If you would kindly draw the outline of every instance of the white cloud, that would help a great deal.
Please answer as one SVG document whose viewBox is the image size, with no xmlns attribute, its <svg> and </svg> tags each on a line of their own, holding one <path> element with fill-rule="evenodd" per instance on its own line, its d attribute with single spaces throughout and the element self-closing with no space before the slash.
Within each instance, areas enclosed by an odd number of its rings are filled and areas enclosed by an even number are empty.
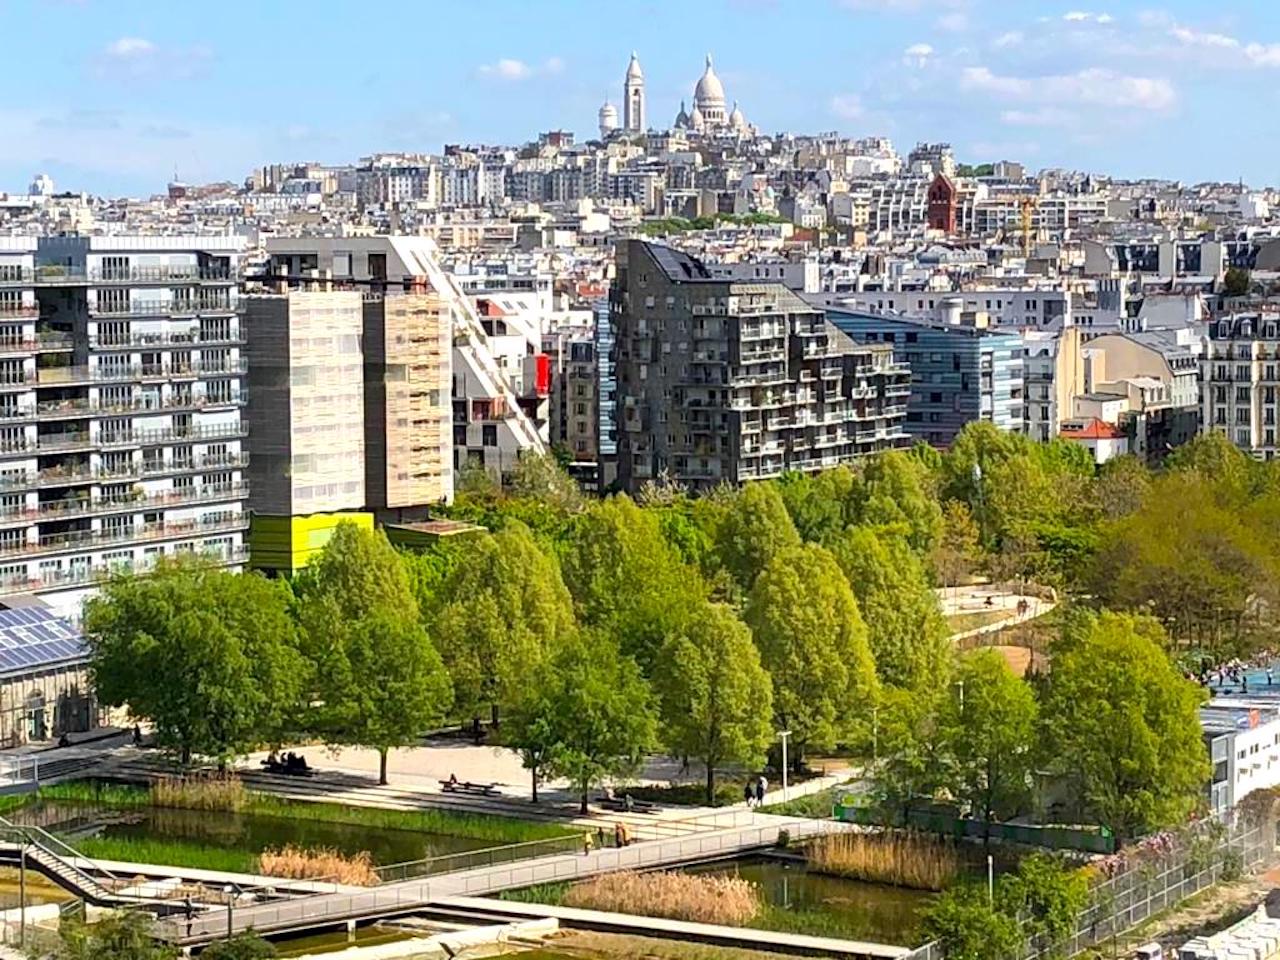
<svg viewBox="0 0 1280 960">
<path fill-rule="evenodd" d="M 1168 79 L 1126 75 L 1109 69 L 1089 68 L 1070 74 L 1033 77 L 1004 76 L 996 74 L 986 67 L 970 67 L 961 72 L 962 89 L 987 93 L 999 98 L 1030 103 L 1075 104 L 1160 111 L 1170 109 L 1177 101 L 1176 91 Z"/>
<path fill-rule="evenodd" d="M 107 56 L 122 59 L 128 59 L 145 56 L 155 52 L 156 48 L 152 42 L 146 39 L 138 37 L 125 36 L 117 39 L 107 46 L 105 52 Z"/>
<path fill-rule="evenodd" d="M 1068 126 L 1074 124 L 1077 118 L 1074 114 L 1060 108 L 1046 106 L 1030 110 L 1013 109 L 1002 111 L 999 117 L 1002 123 L 1013 126 L 1053 127 Z"/>
<path fill-rule="evenodd" d="M 914 58 L 926 58 L 932 55 L 934 51 L 933 47 L 926 43 L 916 43 L 907 48 L 904 53 L 907 57 Z"/>
<path fill-rule="evenodd" d="M 1244 43 L 1236 37 L 1218 32 L 1198 30 L 1169 20 L 1154 18 L 1147 21 L 1148 25 L 1166 28 L 1169 36 L 1177 41 L 1185 48 L 1201 51 L 1212 57 L 1220 55 L 1228 51 L 1242 51 L 1245 60 L 1213 61 L 1227 65 L 1235 65 L 1242 62 L 1248 65 L 1261 68 L 1280 67 L 1280 43 L 1267 44 L 1256 42 Z"/>
<path fill-rule="evenodd" d="M 944 31 L 957 33 L 967 30 L 969 26 L 969 19 L 967 14 L 961 11 L 954 11 L 940 16 L 935 22 L 937 28 Z"/>
<path fill-rule="evenodd" d="M 860 97 L 855 94 L 838 94 L 831 97 L 829 104 L 830 112 L 841 119 L 851 120 L 860 118 L 865 114 L 865 109 Z"/>
<path fill-rule="evenodd" d="M 916 13 L 932 10 L 954 10 L 966 6 L 965 0 L 840 0 L 840 5 L 851 10 L 903 13 Z"/>
<path fill-rule="evenodd" d="M 1004 48 L 1021 44 L 1025 39 L 1025 33 L 1015 30 L 1006 32 L 998 36 L 992 42 L 992 46 L 998 48 Z"/>
<path fill-rule="evenodd" d="M 563 73 L 566 66 L 565 61 L 560 56 L 552 56 L 536 66 L 522 60 L 513 58 L 501 58 L 492 63 L 484 64 L 479 67 L 479 74 L 507 81 L 522 81 L 538 75 L 557 75 Z"/>
<path fill-rule="evenodd" d="M 1209 32 L 1199 32 L 1181 25 L 1174 24 L 1169 29 L 1169 35 L 1186 45 L 1204 47 L 1214 49 L 1230 49 L 1239 47 L 1239 42 L 1236 38 L 1222 34 Z"/>
<path fill-rule="evenodd" d="M 482 74 L 508 80 L 520 80 L 531 76 L 533 72 L 531 67 L 523 61 L 511 58 L 502 58 L 491 64 L 484 64 L 479 68 Z"/>
<path fill-rule="evenodd" d="M 1067 13 L 1062 16 L 1062 20 L 1066 22 L 1079 24 L 1090 23 L 1102 25 L 1106 25 L 1114 22 L 1114 17 L 1108 13 L 1104 12 L 1100 13 L 1085 11 L 1074 10 Z"/>
<path fill-rule="evenodd" d="M 1280 67 L 1280 44 L 1260 44 L 1255 42 L 1247 45 L 1244 50 L 1246 56 L 1252 64 L 1262 67 Z"/>
</svg>

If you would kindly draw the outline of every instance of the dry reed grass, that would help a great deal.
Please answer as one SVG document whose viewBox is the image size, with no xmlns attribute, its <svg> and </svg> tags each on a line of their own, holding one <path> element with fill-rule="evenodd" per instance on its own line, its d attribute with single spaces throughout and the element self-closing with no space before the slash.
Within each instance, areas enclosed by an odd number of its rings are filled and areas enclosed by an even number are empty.
<svg viewBox="0 0 1280 960">
<path fill-rule="evenodd" d="M 624 871 L 597 877 L 573 885 L 565 893 L 563 903 L 568 906 L 723 925 L 742 926 L 754 919 L 761 910 L 761 901 L 755 885 L 741 878 L 668 872 L 642 873 Z"/>
<path fill-rule="evenodd" d="M 370 853 L 365 851 L 349 856 L 330 848 L 304 849 L 289 844 L 280 849 L 266 849 L 259 855 L 258 873 L 268 876 L 299 880 L 328 879 L 345 884 L 359 886 L 374 886 L 380 882 Z"/>
<path fill-rule="evenodd" d="M 154 782 L 151 787 L 151 801 L 155 806 L 197 810 L 237 812 L 244 808 L 250 799 L 240 779 L 232 775 L 209 775 L 211 776 L 165 777 Z"/>
<path fill-rule="evenodd" d="M 891 831 L 876 833 L 850 831 L 818 837 L 808 848 L 808 862 L 811 870 L 832 875 L 923 890 L 941 890 L 950 884 L 961 868 L 960 857 L 954 845 L 936 837 L 905 831 Z"/>
</svg>

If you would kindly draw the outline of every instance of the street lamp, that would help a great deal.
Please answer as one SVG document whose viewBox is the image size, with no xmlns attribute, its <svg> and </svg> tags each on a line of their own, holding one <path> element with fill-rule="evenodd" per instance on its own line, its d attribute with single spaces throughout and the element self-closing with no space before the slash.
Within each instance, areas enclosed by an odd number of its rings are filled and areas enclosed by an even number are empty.
<svg viewBox="0 0 1280 960">
<path fill-rule="evenodd" d="M 781 744 L 782 780 L 782 799 L 784 803 L 787 799 L 788 785 L 788 740 L 793 732 L 789 730 L 785 730 L 778 733 Z"/>
<path fill-rule="evenodd" d="M 227 935 L 226 939 L 229 941 L 233 939 L 233 933 L 234 929 L 233 924 L 234 897 L 235 889 L 230 883 L 224 886 L 223 891 L 227 899 Z"/>
<path fill-rule="evenodd" d="M 957 681 L 957 684 L 959 696 L 959 705 L 961 713 L 963 714 L 964 708 L 964 680 L 962 679 Z"/>
</svg>

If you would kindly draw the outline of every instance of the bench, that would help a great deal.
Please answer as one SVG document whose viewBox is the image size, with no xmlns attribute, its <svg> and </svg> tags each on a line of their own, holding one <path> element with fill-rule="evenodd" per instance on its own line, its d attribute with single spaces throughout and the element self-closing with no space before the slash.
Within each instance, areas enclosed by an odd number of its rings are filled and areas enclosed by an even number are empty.
<svg viewBox="0 0 1280 960">
<path fill-rule="evenodd" d="M 478 796 L 486 796 L 491 797 L 500 795 L 497 782 L 486 784 L 448 780 L 441 780 L 439 783 L 444 793 L 459 793 Z"/>
<path fill-rule="evenodd" d="M 285 776 L 306 777 L 314 776 L 315 772 L 314 768 L 307 766 L 289 765 L 279 762 L 273 763 L 263 760 L 261 763 L 268 773 Z"/>
<path fill-rule="evenodd" d="M 599 797 L 596 802 L 601 806 L 611 811 L 650 814 L 658 813 L 658 805 L 652 802 L 641 800 L 632 799 L 629 808 L 626 797 Z"/>
</svg>

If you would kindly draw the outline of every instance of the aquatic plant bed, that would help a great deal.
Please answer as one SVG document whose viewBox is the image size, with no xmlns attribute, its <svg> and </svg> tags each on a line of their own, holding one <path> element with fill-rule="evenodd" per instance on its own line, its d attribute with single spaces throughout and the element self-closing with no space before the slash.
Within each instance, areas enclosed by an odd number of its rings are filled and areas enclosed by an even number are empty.
<svg viewBox="0 0 1280 960">
<path fill-rule="evenodd" d="M 403 830 L 484 841 L 496 845 L 572 836 L 580 832 L 558 824 L 534 822 L 493 814 L 479 814 L 430 809 L 406 811 L 354 806 L 320 801 L 295 801 L 246 790 L 244 805 L 234 813 L 257 817 L 278 817 L 293 820 L 353 825 L 385 830 Z M 14 809 L 42 801 L 55 801 L 118 809 L 157 808 L 147 787 L 86 781 L 76 781 L 42 788 L 37 794 L 24 796 Z"/>
<path fill-rule="evenodd" d="M 809 873 L 803 865 L 765 860 L 749 860 L 730 865 L 719 864 L 689 868 L 680 878 L 704 877 L 708 880 L 707 898 L 717 897 L 717 883 L 729 879 L 748 883 L 759 901 L 751 917 L 721 920 L 727 925 L 780 932 L 868 941 L 912 947 L 921 943 L 920 920 L 922 910 L 934 897 L 924 892 Z M 499 898 L 517 902 L 592 908 L 589 885 L 562 882 L 499 893 Z M 620 902 L 613 898 L 597 907 L 637 915 L 658 915 L 648 910 L 653 898 L 641 898 Z"/>
</svg>

